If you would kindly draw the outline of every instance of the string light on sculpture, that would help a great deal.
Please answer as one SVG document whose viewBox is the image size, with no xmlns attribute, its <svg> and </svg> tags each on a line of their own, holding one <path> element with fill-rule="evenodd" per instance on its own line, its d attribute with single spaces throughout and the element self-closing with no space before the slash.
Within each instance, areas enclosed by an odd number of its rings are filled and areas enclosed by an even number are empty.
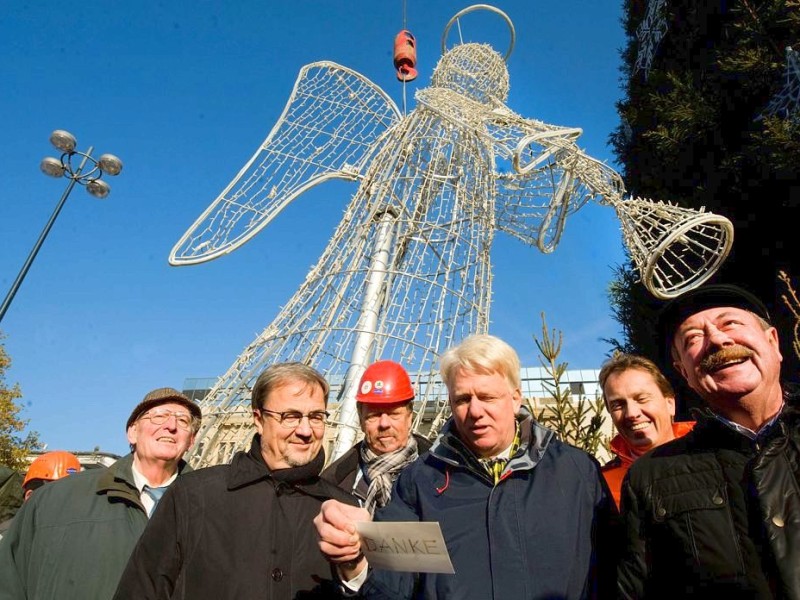
<svg viewBox="0 0 800 600">
<path fill-rule="evenodd" d="M 508 25 L 511 41 L 505 57 L 485 43 L 462 42 L 444 51 L 434 70 L 430 87 L 416 91 L 417 106 L 405 116 L 383 90 L 357 72 L 326 60 L 303 66 L 281 118 L 245 166 L 178 241 L 169 257 L 172 265 L 189 265 L 215 259 L 238 248 L 267 226 L 287 205 L 312 186 L 332 178 L 352 180 L 359 185 L 321 258 L 269 326 L 245 349 L 202 402 L 205 418 L 193 465 L 223 463 L 251 437 L 250 421 L 242 418 L 254 380 L 267 364 L 297 360 L 315 366 L 331 380 L 336 438 L 331 459 L 350 447 L 358 430 L 354 401 L 357 382 L 367 365 L 380 358 L 401 362 L 418 383 L 416 431 L 427 416 L 439 424 L 449 407 L 437 383 L 439 354 L 469 334 L 488 332 L 491 294 L 491 245 L 499 230 L 549 253 L 558 245 L 567 217 L 591 200 L 614 208 L 622 224 L 623 237 L 648 289 L 665 299 L 701 283 L 716 270 L 729 251 L 733 230 L 726 218 L 643 199 L 626 199 L 624 184 L 616 171 L 585 154 L 575 143 L 582 130 L 552 125 L 520 116 L 505 105 L 511 83 L 505 62 L 514 44 L 514 26 L 504 12 L 486 5 L 476 5 L 458 13 L 444 31 L 462 15 L 481 8 L 500 16 Z"/>
<path fill-rule="evenodd" d="M 764 111 L 764 116 L 777 116 L 789 120 L 800 120 L 800 54 L 790 46 L 786 48 L 786 61 L 785 80 L 783 88 L 774 96 Z"/>
</svg>

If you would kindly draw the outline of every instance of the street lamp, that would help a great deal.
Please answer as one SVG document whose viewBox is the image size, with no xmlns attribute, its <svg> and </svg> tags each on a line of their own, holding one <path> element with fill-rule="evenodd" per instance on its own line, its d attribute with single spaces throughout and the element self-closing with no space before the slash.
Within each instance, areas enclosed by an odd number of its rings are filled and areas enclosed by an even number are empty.
<svg viewBox="0 0 800 600">
<path fill-rule="evenodd" d="M 55 148 L 62 151 L 60 158 L 47 157 L 42 160 L 40 167 L 45 174 L 57 178 L 66 177 L 70 180 L 55 209 L 36 242 L 0 307 L 0 322 L 4 316 L 38 252 L 76 183 L 83 185 L 90 194 L 100 199 L 106 198 L 110 192 L 110 186 L 101 179 L 102 175 L 116 176 L 122 171 L 121 160 L 112 154 L 103 154 L 97 159 L 91 156 L 93 146 L 85 152 L 77 151 L 77 139 L 66 130 L 54 130 L 49 139 Z M 72 162 L 80 156 L 80 163 L 76 168 Z M 88 162 L 89 171 L 83 172 Z"/>
</svg>

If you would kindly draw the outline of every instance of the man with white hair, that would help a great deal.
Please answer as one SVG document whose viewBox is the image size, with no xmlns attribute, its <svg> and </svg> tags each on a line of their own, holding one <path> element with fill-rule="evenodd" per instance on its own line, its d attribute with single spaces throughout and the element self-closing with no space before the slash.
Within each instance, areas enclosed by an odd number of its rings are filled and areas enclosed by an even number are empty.
<svg viewBox="0 0 800 600">
<path fill-rule="evenodd" d="M 596 461 L 584 452 L 559 441 L 553 432 L 539 425 L 522 405 L 519 358 L 506 342 L 489 335 L 473 335 L 445 353 L 441 360 L 441 374 L 447 387 L 452 415 L 428 453 L 400 473 L 388 505 L 374 515 L 377 521 L 438 521 L 456 573 L 400 573 L 368 568 L 354 523 L 370 519 L 367 511 L 327 501 L 315 520 L 322 552 L 337 565 L 341 579 L 352 592 L 358 588 L 365 597 L 498 600 L 514 598 L 547 598 L 576 599 L 606 597 L 613 593 L 615 546 L 608 530 L 616 511 Z"/>
<path fill-rule="evenodd" d="M 112 597 L 131 553 L 165 489 L 189 469 L 182 457 L 193 443 L 201 421 L 201 412 L 198 406 L 182 393 L 172 388 L 158 388 L 148 393 L 132 411 L 126 423 L 127 436 L 132 452 L 107 468 L 87 470 L 53 482 L 36 491 L 18 512 L 8 533 L 0 542 L 0 600 L 107 600 Z"/>
</svg>

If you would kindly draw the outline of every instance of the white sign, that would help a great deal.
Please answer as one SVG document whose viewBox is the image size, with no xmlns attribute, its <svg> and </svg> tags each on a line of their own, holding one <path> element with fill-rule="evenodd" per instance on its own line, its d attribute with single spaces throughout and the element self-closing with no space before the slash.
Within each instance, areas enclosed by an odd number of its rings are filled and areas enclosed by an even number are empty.
<svg viewBox="0 0 800 600">
<path fill-rule="evenodd" d="M 454 570 L 438 522 L 360 522 L 355 524 L 362 540 L 361 549 L 373 568 L 407 572 L 421 572 L 454 574 Z"/>
</svg>

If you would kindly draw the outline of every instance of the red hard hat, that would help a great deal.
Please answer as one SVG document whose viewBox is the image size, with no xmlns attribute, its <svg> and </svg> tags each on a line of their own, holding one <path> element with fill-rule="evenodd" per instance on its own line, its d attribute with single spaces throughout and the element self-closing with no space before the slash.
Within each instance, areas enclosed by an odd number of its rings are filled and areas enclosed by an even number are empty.
<svg viewBox="0 0 800 600">
<path fill-rule="evenodd" d="M 81 471 L 81 464 L 76 456 L 66 451 L 52 451 L 44 454 L 35 459 L 31 464 L 27 472 L 22 485 L 25 487 L 30 481 L 39 479 L 53 481 Z"/>
<path fill-rule="evenodd" d="M 389 404 L 413 400 L 415 395 L 409 375 L 401 365 L 391 360 L 383 360 L 374 363 L 367 367 L 360 381 L 356 401 L 367 404 Z"/>
</svg>

